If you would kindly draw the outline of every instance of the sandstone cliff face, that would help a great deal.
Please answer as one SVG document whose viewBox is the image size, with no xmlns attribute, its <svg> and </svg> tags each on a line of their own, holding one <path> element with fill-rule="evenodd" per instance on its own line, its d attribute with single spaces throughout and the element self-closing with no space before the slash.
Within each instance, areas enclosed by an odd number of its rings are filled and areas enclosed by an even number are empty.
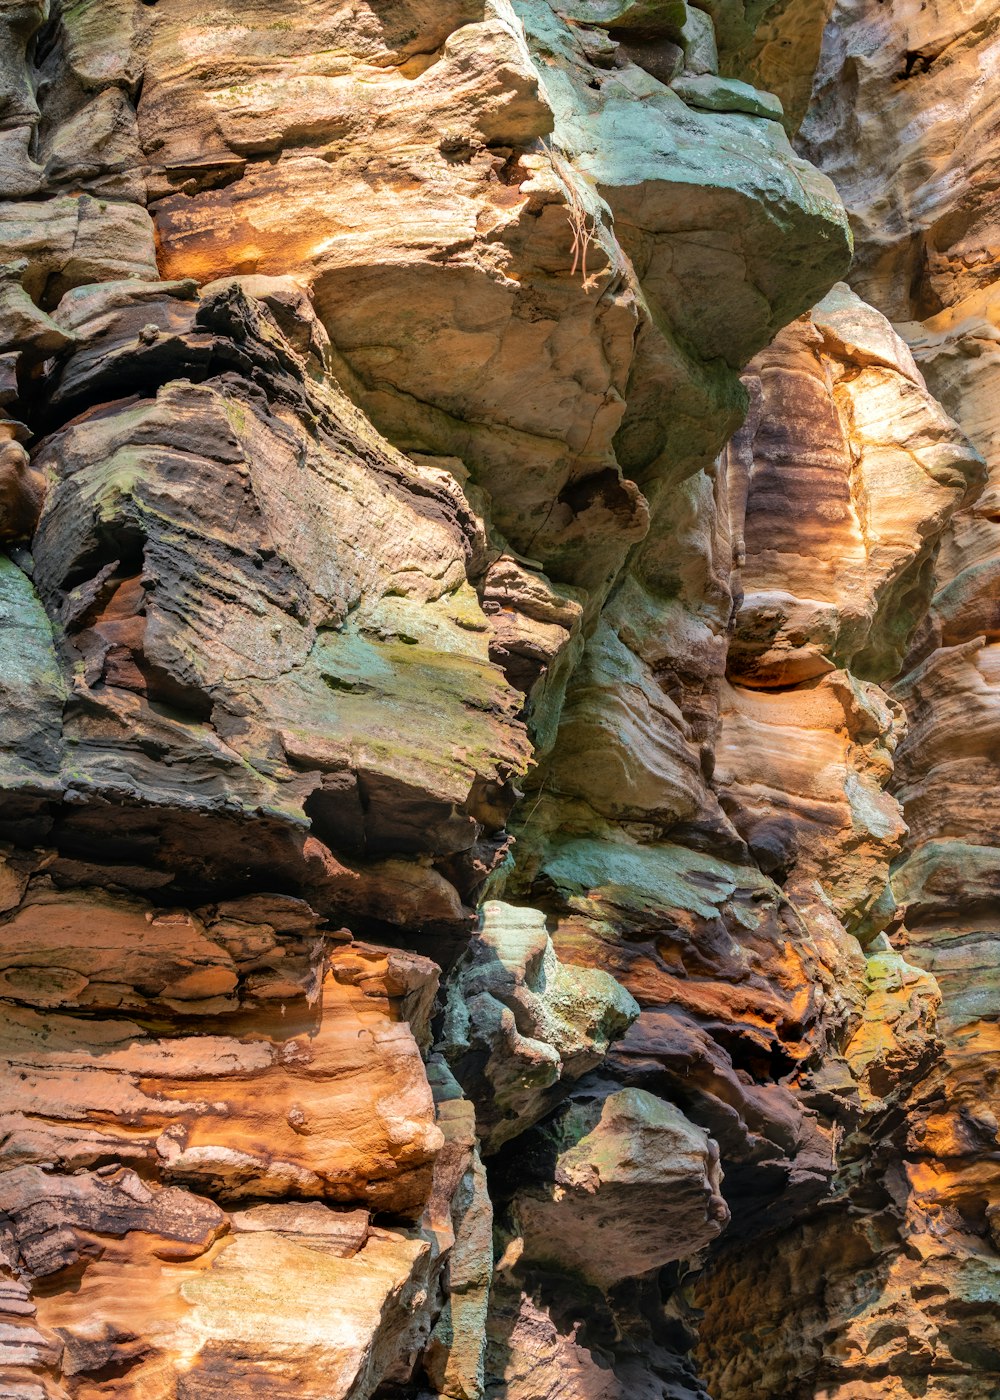
<svg viewBox="0 0 1000 1400">
<path fill-rule="evenodd" d="M 998 524 L 990 134 L 991 15 L 657 0 L 222 1 L 0 0 L 0 992 L 5 1073 L 0 1148 L 0 1389 L 20 1400 L 181 1400 L 262 1394 L 330 1400 L 715 1400 L 992 1395 L 1000 1382 L 1000 1163 L 996 1115 Z"/>
<path fill-rule="evenodd" d="M 894 318 L 929 386 L 984 456 L 988 478 L 944 528 L 894 613 L 913 630 L 885 675 L 907 721 L 891 785 L 906 825 L 893 862 L 885 912 L 892 943 L 938 990 L 937 1051 L 925 1041 L 923 1062 L 902 1094 L 894 1087 L 896 1111 L 844 1140 L 841 1199 L 778 1244 L 778 1288 L 747 1252 L 734 1251 L 707 1287 L 706 1362 L 723 1394 L 808 1393 L 818 1373 L 824 1395 L 992 1395 L 1000 1382 L 1000 1262 L 997 1257 L 996 932 L 997 825 L 994 800 L 996 745 L 996 398 L 991 311 L 995 266 L 991 185 L 994 15 L 981 11 L 837 4 L 829 20 L 799 148 L 833 176 L 845 201 L 857 239 L 851 284 Z M 752 1362 L 730 1341 L 734 1316 L 767 1344 L 767 1358 Z M 912 1028 L 915 979 L 894 979 L 897 1003 L 909 993 Z M 889 1041 L 898 1062 L 898 1030 Z"/>
</svg>

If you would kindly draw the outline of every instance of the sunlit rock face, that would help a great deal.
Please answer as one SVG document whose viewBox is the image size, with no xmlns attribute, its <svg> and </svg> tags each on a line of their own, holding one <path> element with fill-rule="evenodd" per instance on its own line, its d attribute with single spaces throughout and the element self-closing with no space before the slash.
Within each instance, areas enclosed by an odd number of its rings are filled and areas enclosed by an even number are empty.
<svg viewBox="0 0 1000 1400">
<path fill-rule="evenodd" d="M 952 86 L 934 92 L 940 173 L 916 202 L 910 89 L 864 47 L 911 19 L 813 6 L 613 0 L 230 1 L 0 0 L 0 1044 L 0 1390 L 20 1400 L 437 1400 L 721 1400 L 990 1394 L 1000 1348 L 989 1327 L 996 1286 L 995 951 L 996 576 L 992 281 L 966 244 L 988 219 L 988 157 L 964 165 L 950 145 Z M 951 45 L 989 65 L 990 20 Z M 974 133 L 989 129 L 987 91 L 968 82 Z M 851 100 L 837 76 L 848 63 L 864 73 Z M 911 21 L 945 35 L 950 15 Z"/>
<path fill-rule="evenodd" d="M 844 1049 L 859 1084 L 865 1115 L 841 1143 L 838 1185 L 827 1211 L 774 1241 L 768 1270 L 747 1250 L 723 1248 L 717 1273 L 706 1275 L 698 1293 L 705 1311 L 701 1356 L 711 1382 L 722 1395 L 821 1394 L 825 1397 L 993 1395 L 1000 1384 L 997 1104 L 997 877 L 1000 836 L 996 809 L 997 617 L 997 435 L 995 186 L 995 16 L 986 9 L 837 3 L 827 21 L 815 84 L 796 147 L 832 176 L 846 203 L 857 243 L 850 285 L 892 319 L 927 387 L 985 459 L 985 473 L 928 543 L 919 575 L 888 616 L 902 631 L 903 646 L 879 678 L 899 716 L 890 789 L 905 823 L 892 852 L 890 885 L 876 924 L 861 922 L 862 939 L 881 923 L 885 930 L 868 948 L 887 947 L 870 961 L 865 1023 Z M 777 415 L 779 437 L 808 445 L 819 414 L 796 422 L 785 404 Z M 808 560 L 824 599 L 829 567 L 843 566 L 819 548 Z M 893 524 L 905 526 L 908 513 L 896 499 Z"/>
</svg>

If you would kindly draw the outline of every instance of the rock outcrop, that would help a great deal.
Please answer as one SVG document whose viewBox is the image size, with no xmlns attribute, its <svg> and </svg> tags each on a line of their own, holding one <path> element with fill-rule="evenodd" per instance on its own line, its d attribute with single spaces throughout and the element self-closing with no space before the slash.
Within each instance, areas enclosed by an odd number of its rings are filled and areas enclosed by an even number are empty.
<svg viewBox="0 0 1000 1400">
<path fill-rule="evenodd" d="M 990 12 L 660 0 L 250 1 L 0 0 L 0 1055 L 0 1391 L 19 1400 L 293 1400 L 845 1400 L 914 1394 L 984 1400 L 1000 1385 L 1000 1152 L 996 1119 L 1000 471 L 990 133 Z"/>
<path fill-rule="evenodd" d="M 851 285 L 891 317 L 913 356 L 896 349 L 897 363 L 913 365 L 985 459 L 986 473 L 940 530 L 935 529 L 889 617 L 905 631 L 880 679 L 902 718 L 891 786 L 905 823 L 891 857 L 891 880 L 878 918 L 895 947 L 870 957 L 866 1023 L 844 1050 L 859 1083 L 863 1116 L 841 1143 L 840 1187 L 825 1212 L 775 1240 L 768 1274 L 748 1251 L 733 1250 L 701 1292 L 705 1365 L 719 1394 L 746 1397 L 769 1394 L 989 1396 L 1000 1386 L 1000 1266 L 995 1225 L 998 1193 L 995 1056 L 998 1006 L 995 986 L 998 834 L 995 810 L 997 585 L 996 478 L 998 466 L 992 289 L 997 279 L 992 230 L 991 66 L 997 38 L 994 14 L 939 6 L 888 11 L 873 4 L 836 3 L 826 25 L 816 81 L 798 147 L 835 179 L 857 238 Z M 905 524 L 905 508 L 893 497 L 892 520 Z M 782 433 L 792 416 L 781 406 Z M 799 424 L 793 441 L 809 441 Z"/>
</svg>

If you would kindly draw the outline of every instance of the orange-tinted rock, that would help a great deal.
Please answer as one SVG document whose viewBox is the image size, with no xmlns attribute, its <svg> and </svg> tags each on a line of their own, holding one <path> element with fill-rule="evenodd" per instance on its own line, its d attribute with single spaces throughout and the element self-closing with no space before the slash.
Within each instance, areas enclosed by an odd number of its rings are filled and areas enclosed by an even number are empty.
<svg viewBox="0 0 1000 1400">
<path fill-rule="evenodd" d="M 995 60 L 996 16 L 947 6 L 887 7 L 849 0 L 832 6 L 800 147 L 834 178 L 849 210 L 858 248 L 850 283 L 896 323 L 928 388 L 984 457 L 989 480 L 944 517 L 916 522 L 917 494 L 892 500 L 894 524 L 910 520 L 932 545 L 917 576 L 887 606 L 886 616 L 903 625 L 891 665 L 877 675 L 903 713 L 890 786 L 905 824 L 888 891 L 858 929 L 867 940 L 881 923 L 889 936 L 870 941 L 865 1015 L 844 1048 L 858 1079 L 864 1116 L 847 1129 L 839 1148 L 839 1194 L 826 1215 L 776 1239 L 766 1266 L 748 1250 L 725 1249 L 698 1294 L 706 1313 L 701 1354 L 709 1376 L 726 1397 L 805 1392 L 835 1398 L 929 1394 L 974 1399 L 995 1391 L 1000 1373 L 996 1236 L 996 961 L 998 817 L 994 798 L 996 738 L 997 463 L 993 88 L 983 77 Z M 786 461 L 773 454 L 774 499 L 801 510 L 795 454 L 828 444 L 818 393 L 814 410 L 797 413 L 798 399 L 772 402 L 774 424 L 764 430 L 786 445 Z M 842 559 L 820 545 L 799 566 L 824 582 Z M 881 360 L 908 363 L 883 333 Z M 795 6 L 775 24 L 792 33 Z"/>
<path fill-rule="evenodd" d="M 388 1231 L 369 1227 L 372 1210 L 418 1222 L 432 1194 L 436 1159 L 444 1142 L 410 1021 L 423 1038 L 438 971 L 426 958 L 328 936 L 302 899 L 268 894 L 220 902 L 196 911 L 171 910 L 99 890 L 57 889 L 48 877 L 19 874 L 16 859 L 0 937 L 6 1008 L 3 1054 L 9 1069 L 2 1108 L 6 1168 L 0 1175 L 5 1257 L 24 1291 L 1 1301 L 13 1320 L 5 1376 L 16 1389 L 45 1368 L 75 1395 L 90 1397 L 112 1365 L 126 1395 L 180 1395 L 183 1375 L 202 1393 L 262 1384 L 327 1395 L 369 1393 L 434 1319 L 427 1300 L 454 1236 L 433 1243 L 432 1224 Z M 454 1181 L 435 1210 L 447 1217 Z M 287 1307 L 291 1279 L 298 1299 L 294 1318 Z M 36 865 L 58 864 L 41 851 Z"/>
<path fill-rule="evenodd" d="M 407 1027 L 392 1021 L 333 967 L 316 1006 L 276 1004 L 273 1009 L 237 1016 L 227 1025 L 163 1039 L 127 1017 L 95 1022 L 25 1006 L 9 1011 L 6 1055 L 14 1069 L 3 1097 L 8 1151 L 13 1162 L 55 1164 L 69 1171 L 112 1158 L 210 1192 L 225 1200 L 296 1195 L 419 1214 L 430 1187 L 430 1167 L 440 1142 L 417 1048 Z M 325 1085 L 330 1078 L 342 1083 L 343 1102 L 331 1105 Z M 86 1118 L 94 1101 L 102 1107 L 92 1124 Z M 355 1080 L 354 1108 L 346 1086 Z M 51 988 L 43 984 L 41 994 L 47 1004 Z"/>
<path fill-rule="evenodd" d="M 727 685 L 721 697 L 721 729 L 717 745 L 715 776 L 725 808 L 762 868 L 779 876 L 791 896 L 808 905 L 818 884 L 830 908 L 848 928 L 855 929 L 873 910 L 887 888 L 889 865 L 906 833 L 897 802 L 883 790 L 893 770 L 892 756 L 903 728 L 902 712 L 881 691 L 843 671 L 831 671 L 820 679 L 805 681 L 792 689 L 757 690 Z"/>
<path fill-rule="evenodd" d="M 895 674 L 931 597 L 935 548 L 953 514 L 980 493 L 986 470 L 970 443 L 930 396 L 907 348 L 886 320 L 844 287 L 836 287 L 821 304 L 789 328 L 751 364 L 746 377 L 753 402 L 748 420 L 730 449 L 730 478 L 749 477 L 741 562 L 742 600 L 729 661 L 730 674 L 751 685 L 778 686 L 814 678 L 839 665 L 870 679 L 883 680 Z"/>
<path fill-rule="evenodd" d="M 993 23 L 958 35 L 951 15 L 833 4 L 804 141 L 842 181 L 860 241 L 856 278 L 878 310 L 842 286 L 850 240 L 833 186 L 792 150 L 826 7 L 615 0 L 407 0 L 309 5 L 25 1 L 0 10 L 0 658 L 0 997 L 7 1064 L 0 1174 L 0 1388 L 24 1400 L 241 1400 L 254 1394 L 377 1400 L 704 1400 L 693 1355 L 717 1399 L 974 1393 L 993 1381 L 998 1192 L 990 1058 L 995 1055 L 996 500 L 980 491 L 997 436 L 988 157 L 951 139 L 964 82 L 972 143 L 989 129 L 989 93 L 959 78 L 989 59 Z"/>
</svg>

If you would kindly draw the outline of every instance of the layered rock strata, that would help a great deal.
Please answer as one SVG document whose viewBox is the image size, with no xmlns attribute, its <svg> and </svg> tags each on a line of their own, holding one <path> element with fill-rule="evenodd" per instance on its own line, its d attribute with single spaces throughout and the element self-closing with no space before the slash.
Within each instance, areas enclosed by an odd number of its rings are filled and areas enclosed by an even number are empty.
<svg viewBox="0 0 1000 1400">
<path fill-rule="evenodd" d="M 5 1082 L 0 1160 L 0 1389 L 23 1400 L 183 1400 L 268 1393 L 354 1400 L 728 1400 L 732 1397 L 986 1396 L 996 1377 L 996 1120 L 988 1106 L 995 1026 L 992 807 L 995 574 L 989 277 L 966 247 L 988 208 L 987 159 L 932 186 L 943 211 L 902 220 L 909 164 L 873 194 L 853 125 L 895 70 L 858 61 L 893 17 L 663 0 L 466 0 L 194 6 L 187 0 L 0 0 L 0 691 L 0 991 Z M 954 47 L 988 59 L 987 17 Z M 911 131 L 910 97 L 894 94 L 892 131 Z M 838 73 L 862 70 L 851 113 Z"/>
<path fill-rule="evenodd" d="M 874 5 L 837 3 L 825 28 L 815 85 L 798 146 L 835 178 L 857 237 L 851 284 L 892 318 L 930 388 L 982 453 L 988 470 L 984 487 L 949 521 L 926 562 L 908 643 L 890 669 L 890 695 L 907 720 L 891 786 L 906 824 L 890 875 L 891 941 L 940 993 L 936 1051 L 925 1041 L 922 1064 L 877 1134 L 845 1139 L 841 1200 L 774 1246 L 782 1265 L 777 1287 L 763 1278 L 758 1261 L 735 1253 L 706 1292 L 709 1369 L 721 1394 L 809 1393 L 821 1375 L 824 1396 L 912 1395 L 987 1397 L 1000 1387 L 1000 1261 L 997 1254 L 996 936 L 997 826 L 992 795 L 996 751 L 996 475 L 998 468 L 992 291 L 997 279 L 991 191 L 994 17 L 987 9 L 914 8 L 890 11 Z M 750 1361 L 752 1342 L 738 1354 L 729 1341 L 735 1315 L 749 1337 L 768 1335 L 768 1358 Z M 894 990 L 898 1002 L 915 983 L 904 976 Z"/>
</svg>

